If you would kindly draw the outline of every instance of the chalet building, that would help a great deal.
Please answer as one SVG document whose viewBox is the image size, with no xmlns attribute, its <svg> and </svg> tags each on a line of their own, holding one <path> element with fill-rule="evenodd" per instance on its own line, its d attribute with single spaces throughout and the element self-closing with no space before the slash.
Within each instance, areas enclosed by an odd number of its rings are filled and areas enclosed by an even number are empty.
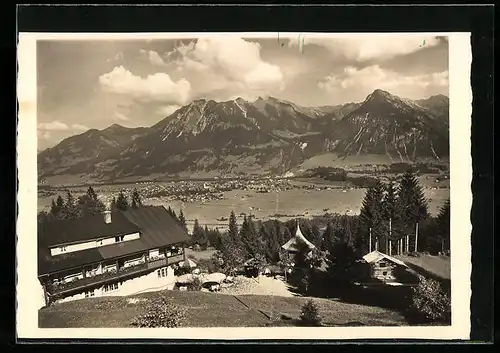
<svg viewBox="0 0 500 353">
<path fill-rule="evenodd" d="M 401 280 L 402 276 L 407 273 L 408 267 L 405 263 L 391 256 L 385 254 L 376 250 L 363 256 L 363 262 L 366 266 L 365 269 L 365 278 L 376 280 L 387 283 L 397 282 Z"/>
<path fill-rule="evenodd" d="M 285 243 L 282 247 L 287 253 L 289 261 L 290 259 L 293 263 L 296 256 L 301 250 L 305 246 L 309 251 L 307 255 L 308 257 L 316 247 L 309 241 L 308 241 L 301 231 L 299 223 L 297 219 L 297 225 L 295 234 L 291 237 L 289 241 Z"/>
<path fill-rule="evenodd" d="M 53 302 L 68 301 L 87 297 L 128 295 L 146 291 L 166 289 L 175 284 L 174 270 L 180 261 L 186 261 L 184 247 L 189 239 L 188 235 L 162 206 L 148 206 L 124 211 L 107 211 L 103 214 L 74 220 L 60 220 L 39 225 L 38 234 L 38 277 L 45 294 L 45 301 L 47 305 Z"/>
</svg>

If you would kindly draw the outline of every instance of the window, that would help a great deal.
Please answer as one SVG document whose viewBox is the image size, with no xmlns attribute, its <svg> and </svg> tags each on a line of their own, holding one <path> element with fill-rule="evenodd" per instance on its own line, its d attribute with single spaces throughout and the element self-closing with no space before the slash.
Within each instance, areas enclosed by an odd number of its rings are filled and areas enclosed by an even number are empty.
<svg viewBox="0 0 500 353">
<path fill-rule="evenodd" d="M 386 267 L 386 263 L 384 262 L 379 262 L 379 267 L 384 268 L 382 267 Z"/>
<path fill-rule="evenodd" d="M 66 252 L 66 250 L 67 250 L 65 246 L 61 246 L 60 248 L 60 252 Z"/>
<path fill-rule="evenodd" d="M 115 237 L 115 242 L 120 242 L 120 237 L 118 236 Z"/>
<path fill-rule="evenodd" d="M 119 286 L 118 283 L 113 283 L 111 284 L 105 285 L 103 288 L 104 292 L 108 292 L 110 291 L 117 290 Z"/>
<path fill-rule="evenodd" d="M 167 268 L 164 268 L 157 271 L 158 272 L 158 276 L 161 277 L 166 277 L 168 274 L 167 270 L 165 269 Z"/>
<path fill-rule="evenodd" d="M 384 271 L 383 274 L 385 277 L 387 275 L 387 271 Z"/>
<path fill-rule="evenodd" d="M 85 298 L 91 297 L 95 296 L 95 291 L 93 290 L 91 291 L 89 291 L 85 292 Z"/>
</svg>

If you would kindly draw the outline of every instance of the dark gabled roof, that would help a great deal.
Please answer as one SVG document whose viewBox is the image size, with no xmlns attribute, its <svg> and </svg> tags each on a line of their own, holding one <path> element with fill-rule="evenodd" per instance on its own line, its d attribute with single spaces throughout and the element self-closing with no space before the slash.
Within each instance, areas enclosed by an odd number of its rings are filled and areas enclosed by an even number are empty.
<svg viewBox="0 0 500 353">
<path fill-rule="evenodd" d="M 88 264 L 97 263 L 103 260 L 102 256 L 97 248 L 93 248 L 82 251 L 64 254 L 52 257 L 47 247 L 40 247 L 38 254 L 38 271 L 39 275 L 43 275 L 64 270 L 82 266 Z"/>
<path fill-rule="evenodd" d="M 117 215 L 124 218 L 140 231 L 140 239 L 112 244 L 99 247 L 51 257 L 47 244 L 39 240 L 39 275 L 46 274 L 101 261 L 103 260 L 117 258 L 151 249 L 188 241 L 189 237 L 186 231 L 177 223 L 163 206 L 148 206 L 135 209 L 130 209 L 126 211 L 118 211 L 112 214 L 112 223 L 117 219 Z M 46 238 L 51 235 L 47 234 Z"/>
<path fill-rule="evenodd" d="M 53 246 L 74 243 L 129 233 L 137 232 L 141 229 L 137 225 L 131 222 L 125 217 L 121 211 L 116 211 L 111 213 L 112 222 L 108 224 L 104 222 L 104 216 L 100 214 L 88 217 L 71 220 L 62 220 L 44 223 L 38 226 L 38 234 L 39 238 L 43 239 L 44 244 L 48 246 Z"/>
</svg>

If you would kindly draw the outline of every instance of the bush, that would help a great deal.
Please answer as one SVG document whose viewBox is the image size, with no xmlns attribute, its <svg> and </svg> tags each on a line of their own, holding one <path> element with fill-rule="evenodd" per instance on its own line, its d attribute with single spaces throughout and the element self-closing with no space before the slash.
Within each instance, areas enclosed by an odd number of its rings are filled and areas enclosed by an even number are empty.
<svg viewBox="0 0 500 353">
<path fill-rule="evenodd" d="M 199 277 L 194 277 L 193 280 L 193 282 L 188 285 L 188 290 L 191 291 L 200 291 L 202 288 L 203 283 L 202 282 Z"/>
<path fill-rule="evenodd" d="M 299 320 L 299 325 L 304 326 L 321 326 L 321 319 L 318 312 L 318 309 L 315 303 L 311 300 L 310 300 L 302 307 L 301 314 Z"/>
<path fill-rule="evenodd" d="M 419 276 L 419 284 L 412 289 L 412 299 L 411 310 L 417 314 L 423 319 L 430 321 L 445 321 L 447 322 L 451 320 L 451 303 L 450 296 L 443 289 L 438 281 Z"/>
<path fill-rule="evenodd" d="M 185 315 L 185 311 L 173 303 L 169 301 L 164 297 L 160 295 L 161 296 L 156 297 L 150 301 L 146 302 L 145 312 L 133 319 L 131 325 L 139 327 L 165 327 L 172 328 L 181 326 L 184 321 Z"/>
</svg>

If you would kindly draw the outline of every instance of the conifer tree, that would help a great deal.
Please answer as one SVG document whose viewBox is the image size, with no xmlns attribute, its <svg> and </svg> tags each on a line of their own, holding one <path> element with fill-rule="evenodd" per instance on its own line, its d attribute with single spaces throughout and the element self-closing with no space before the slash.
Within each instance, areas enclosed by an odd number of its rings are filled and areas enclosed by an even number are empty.
<svg viewBox="0 0 500 353">
<path fill-rule="evenodd" d="M 97 195 L 91 186 L 89 187 L 86 193 L 78 198 L 78 204 L 77 206 L 82 217 L 87 217 L 96 215 L 102 213 L 106 208 L 103 202 L 99 200 Z"/>
<path fill-rule="evenodd" d="M 56 199 L 56 201 L 52 200 L 51 208 L 50 213 L 53 217 L 55 219 L 60 219 L 62 215 L 61 214 L 63 211 L 65 207 L 64 199 L 59 195 Z"/>
<path fill-rule="evenodd" d="M 415 233 L 416 226 L 418 222 L 427 218 L 428 216 L 428 205 L 423 192 L 422 188 L 419 184 L 416 175 L 414 171 L 410 169 L 402 175 L 398 189 L 397 208 L 399 215 L 400 226 L 402 235 L 416 234 Z M 410 249 L 414 246 L 411 242 L 414 242 L 414 237 L 409 237 L 410 241 Z"/>
<path fill-rule="evenodd" d="M 63 218 L 66 219 L 77 219 L 79 216 L 79 211 L 76 205 L 75 199 L 74 198 L 70 191 L 67 191 L 67 194 L 65 202 L 63 211 L 64 215 Z"/>
<path fill-rule="evenodd" d="M 141 197 L 137 189 L 135 187 L 132 194 L 132 208 L 136 208 L 144 206 L 143 205 Z"/>
<path fill-rule="evenodd" d="M 229 219 L 229 227 L 228 234 L 230 238 L 238 242 L 239 240 L 239 235 L 238 228 L 234 211 L 231 211 L 231 213 Z"/>
<path fill-rule="evenodd" d="M 178 219 L 178 221 L 182 228 L 187 232 L 187 225 L 185 217 L 183 212 L 181 208 Z M 173 215 L 174 219 L 177 218 L 177 217 Z M 172 210 L 170 211 L 173 213 L 175 213 Z"/>
<path fill-rule="evenodd" d="M 110 204 L 110 209 L 111 211 L 115 211 L 117 208 L 117 202 L 116 197 L 113 197 Z"/>
<path fill-rule="evenodd" d="M 204 249 L 207 245 L 207 238 L 204 230 L 199 224 L 198 219 L 195 219 L 193 229 L 192 235 L 192 239 L 193 243 L 197 244 Z"/>
<path fill-rule="evenodd" d="M 265 240 L 265 251 L 266 259 L 271 263 L 277 263 L 279 260 L 279 254 L 280 246 L 278 236 L 276 232 L 276 227 L 273 225 L 267 228 L 263 224 L 260 231 L 261 238 Z"/>
<path fill-rule="evenodd" d="M 441 252 L 443 252 L 450 249 L 450 200 L 449 197 L 441 208 L 439 213 L 437 217 L 438 233 L 438 238 L 441 244 Z"/>
<path fill-rule="evenodd" d="M 323 240 L 321 248 L 321 250 L 326 250 L 340 240 L 336 237 L 335 231 L 332 220 L 331 222 L 328 222 L 327 226 L 323 233 Z"/>
<path fill-rule="evenodd" d="M 360 220 L 362 225 L 364 237 L 363 238 L 364 242 L 363 246 L 368 250 L 369 236 L 371 229 L 372 245 L 375 244 L 376 239 L 378 239 L 380 245 L 382 239 L 384 239 L 386 235 L 386 226 L 384 222 L 384 216 L 385 214 L 383 201 L 384 195 L 384 186 L 378 179 L 374 186 L 367 189 L 360 213 Z M 371 250 L 374 250 L 373 246 Z"/>
<path fill-rule="evenodd" d="M 126 211 L 129 207 L 129 204 L 127 196 L 122 192 L 120 192 L 116 201 L 116 206 L 118 210 Z"/>
</svg>

